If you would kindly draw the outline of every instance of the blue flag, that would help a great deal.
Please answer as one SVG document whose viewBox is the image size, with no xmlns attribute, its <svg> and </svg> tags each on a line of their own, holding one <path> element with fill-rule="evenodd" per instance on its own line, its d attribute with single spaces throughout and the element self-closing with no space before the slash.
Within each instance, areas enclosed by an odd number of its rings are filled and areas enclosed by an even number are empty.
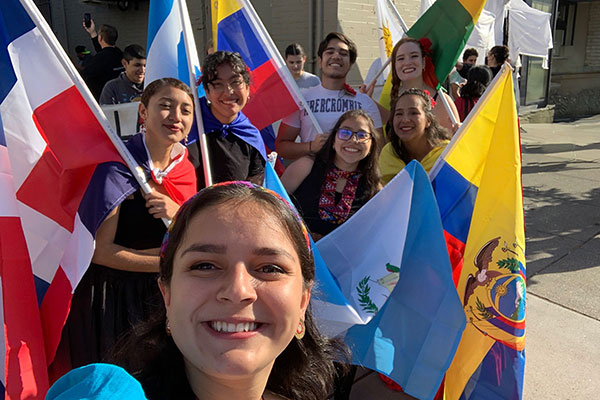
<svg viewBox="0 0 600 400">
<path fill-rule="evenodd" d="M 406 393 L 421 399 L 430 399 L 434 397 L 453 358 L 466 323 L 464 312 L 454 286 L 439 213 L 429 179 L 419 162 L 412 162 L 381 191 L 340 227 L 320 240 L 315 248 L 316 280 L 316 295 L 311 299 L 312 309 L 322 331 L 331 336 L 343 337 L 352 352 L 352 362 L 385 374 L 402 386 Z M 284 195 L 284 190 L 271 167 L 267 166 L 265 186 Z"/>
</svg>

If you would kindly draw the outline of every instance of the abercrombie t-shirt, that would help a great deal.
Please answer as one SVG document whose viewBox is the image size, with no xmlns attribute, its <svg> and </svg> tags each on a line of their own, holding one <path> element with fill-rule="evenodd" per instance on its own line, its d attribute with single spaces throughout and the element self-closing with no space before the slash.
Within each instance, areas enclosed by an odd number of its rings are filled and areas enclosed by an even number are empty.
<svg viewBox="0 0 600 400">
<path fill-rule="evenodd" d="M 381 117 L 376 104 L 371 98 L 364 94 L 359 92 L 354 96 L 343 90 L 329 90 L 319 85 L 302 91 L 305 100 L 307 105 L 313 112 L 317 121 L 325 133 L 329 133 L 341 115 L 350 110 L 359 109 L 365 110 L 373 119 L 375 128 L 381 128 L 382 124 Z M 300 110 L 292 114 L 282 120 L 283 123 L 289 126 L 301 129 L 300 134 L 301 142 L 305 142 L 313 140 L 317 133 L 306 111 Z"/>
</svg>

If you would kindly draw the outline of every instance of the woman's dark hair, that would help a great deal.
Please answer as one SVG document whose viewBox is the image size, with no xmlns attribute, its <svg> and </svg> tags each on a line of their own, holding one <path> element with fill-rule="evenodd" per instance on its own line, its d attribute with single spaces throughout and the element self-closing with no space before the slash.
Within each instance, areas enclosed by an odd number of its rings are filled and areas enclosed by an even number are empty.
<svg viewBox="0 0 600 400">
<path fill-rule="evenodd" d="M 402 83 L 396 71 L 396 55 L 400 46 L 406 43 L 414 43 L 418 45 L 423 59 L 425 55 L 428 55 L 425 50 L 422 43 L 417 39 L 409 37 L 404 37 L 397 42 L 393 49 L 391 56 L 392 87 L 391 91 L 390 96 L 391 101 L 397 97 Z M 392 110 L 392 108 L 389 109 Z"/>
<path fill-rule="evenodd" d="M 464 52 L 462 57 L 465 62 L 469 57 L 473 56 L 478 57 L 479 55 L 477 49 L 473 48 L 467 48 Z"/>
<path fill-rule="evenodd" d="M 304 50 L 302 46 L 298 43 L 293 43 L 286 47 L 284 56 L 285 60 L 288 56 L 297 56 L 297 55 L 305 57 L 306 55 Z"/>
<path fill-rule="evenodd" d="M 219 79 L 217 70 L 219 66 L 225 64 L 229 65 L 234 73 L 240 75 L 246 84 L 250 84 L 250 77 L 248 69 L 240 54 L 236 52 L 224 51 L 217 51 L 206 56 L 202 66 L 202 81 L 205 91 L 209 90 L 209 84 L 218 79 Z"/>
<path fill-rule="evenodd" d="M 138 326 L 117 344 L 111 361 L 123 367 L 140 380 L 149 399 L 191 399 L 195 397 L 187 380 L 183 357 L 173 340 L 165 331 L 166 311 L 162 303 L 151 321 L 147 321 Z M 183 239 L 192 218 L 200 212 L 210 207 L 228 203 L 233 207 L 244 202 L 255 202 L 278 219 L 288 233 L 298 255 L 305 287 L 309 287 L 315 279 L 315 268 L 312 254 L 308 247 L 303 229 L 294 211 L 282 201 L 263 189 L 242 183 L 234 183 L 205 188 L 181 207 L 170 230 L 168 241 L 161 254 L 159 278 L 164 285 L 169 285 L 173 274 L 173 262 L 179 245 Z M 341 357 L 346 358 L 347 349 L 340 341 L 327 339 L 319 332 L 309 306 L 305 315 L 305 336 L 301 340 L 294 338 L 276 359 L 267 383 L 267 389 L 285 398 L 319 400 L 325 398 L 330 391 L 335 371 L 332 360 Z"/>
<path fill-rule="evenodd" d="M 361 174 L 366 184 L 365 189 L 365 193 L 369 198 L 375 195 L 381 187 L 381 175 L 378 162 L 379 154 L 382 145 L 382 141 L 375 127 L 372 119 L 367 112 L 361 109 L 357 109 L 348 111 L 341 115 L 332 129 L 328 138 L 319 152 L 315 155 L 326 164 L 326 172 L 334 163 L 336 153 L 333 147 L 337 131 L 343 122 L 348 119 L 361 117 L 366 119 L 372 139 L 371 140 L 371 148 L 369 154 L 359 162 L 357 169 Z"/>
<path fill-rule="evenodd" d="M 173 78 L 162 78 L 154 81 L 145 87 L 142 93 L 141 98 L 141 102 L 144 106 L 148 107 L 149 101 L 154 94 L 164 87 L 169 86 L 179 89 L 183 91 L 193 100 L 193 94 L 191 90 L 188 85 L 177 79 Z"/>
<path fill-rule="evenodd" d="M 505 45 L 498 45 L 493 47 L 492 47 L 489 52 L 493 55 L 498 65 L 502 65 L 509 57 L 509 48 Z"/>
<path fill-rule="evenodd" d="M 387 132 L 387 137 L 397 155 L 406 163 L 410 162 L 409 155 L 404 151 L 400 138 L 395 132 L 393 120 L 394 120 L 396 105 L 400 98 L 410 95 L 417 96 L 421 101 L 426 118 L 430 126 L 425 128 L 425 136 L 429 144 L 434 147 L 439 146 L 443 140 L 447 140 L 451 139 L 451 134 L 446 128 L 442 127 L 433 113 L 433 109 L 431 97 L 421 89 L 411 88 L 403 92 L 396 98 L 392 100 L 390 111 L 390 118 L 388 124 L 391 128 Z"/>
<path fill-rule="evenodd" d="M 493 78 L 493 74 L 491 70 L 488 66 L 483 65 L 479 65 L 473 67 L 469 70 L 467 82 L 460 90 L 460 96 L 466 98 L 470 98 L 475 99 L 480 97 L 483 93 Z"/>
</svg>

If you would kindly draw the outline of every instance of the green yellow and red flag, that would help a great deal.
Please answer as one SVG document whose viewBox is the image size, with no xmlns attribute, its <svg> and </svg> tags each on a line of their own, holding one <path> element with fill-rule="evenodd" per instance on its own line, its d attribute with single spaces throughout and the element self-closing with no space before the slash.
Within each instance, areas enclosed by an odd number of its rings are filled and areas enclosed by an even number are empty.
<svg viewBox="0 0 600 400">
<path fill-rule="evenodd" d="M 438 89 L 452 70 L 464 47 L 478 19 L 485 4 L 486 0 L 437 0 L 415 23 L 407 32 L 407 36 L 417 39 L 426 38 L 431 42 L 430 52 L 434 68 L 424 77 L 429 85 Z M 389 108 L 391 87 L 391 74 L 390 74 L 383 89 L 379 103 Z"/>
</svg>

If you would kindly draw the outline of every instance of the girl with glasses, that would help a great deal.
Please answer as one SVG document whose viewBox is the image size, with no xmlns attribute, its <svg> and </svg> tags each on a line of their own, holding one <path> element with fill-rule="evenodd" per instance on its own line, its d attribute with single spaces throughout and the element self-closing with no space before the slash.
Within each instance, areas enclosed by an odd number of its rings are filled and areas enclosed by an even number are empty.
<svg viewBox="0 0 600 400">
<path fill-rule="evenodd" d="M 338 120 L 321 150 L 313 156 L 306 156 L 297 160 L 288 167 L 282 177 L 282 182 L 306 222 L 315 241 L 329 233 L 345 221 L 381 189 L 379 169 L 377 163 L 379 151 L 379 136 L 369 115 L 361 109 L 347 111 Z"/>
<path fill-rule="evenodd" d="M 420 89 L 413 88 L 403 92 L 392 102 L 390 119 L 388 124 L 390 128 L 387 132 L 389 142 L 383 147 L 379 160 L 379 166 L 381 170 L 383 181 L 385 185 L 412 160 L 415 159 L 421 163 L 428 173 L 449 142 L 451 135 L 449 131 L 440 125 L 433 112 L 432 101 L 428 93 Z"/>
<path fill-rule="evenodd" d="M 217 51 L 207 56 L 202 67 L 202 82 L 206 95 L 200 99 L 204 131 L 207 141 L 209 162 L 211 167 L 213 183 L 236 180 L 251 181 L 258 184 L 262 183 L 266 158 L 265 146 L 260 133 L 242 112 L 250 97 L 250 78 L 247 66 L 239 54 L 227 51 Z M 187 147 L 190 152 L 190 159 L 196 168 L 196 172 L 199 188 L 206 187 L 199 140 L 194 136 Z"/>
</svg>

